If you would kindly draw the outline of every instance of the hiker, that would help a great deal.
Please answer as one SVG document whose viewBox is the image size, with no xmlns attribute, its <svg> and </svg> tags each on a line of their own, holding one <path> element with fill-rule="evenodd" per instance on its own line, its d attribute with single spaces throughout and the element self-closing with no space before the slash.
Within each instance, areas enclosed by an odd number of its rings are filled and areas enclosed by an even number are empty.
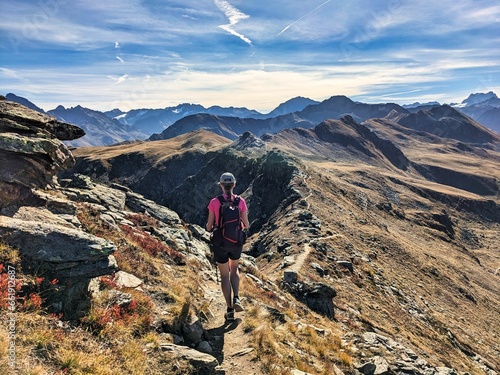
<svg viewBox="0 0 500 375">
<path fill-rule="evenodd" d="M 212 232 L 212 242 L 214 257 L 221 275 L 221 287 L 227 306 L 227 311 L 225 315 L 226 320 L 230 321 L 234 320 L 234 312 L 240 312 L 244 310 L 239 299 L 239 284 L 240 280 L 239 276 L 238 265 L 246 235 L 249 226 L 247 205 L 243 198 L 233 194 L 233 190 L 236 184 L 236 179 L 232 173 L 226 172 L 221 175 L 219 185 L 222 190 L 222 194 L 212 199 L 208 206 L 208 220 L 206 226 L 207 231 Z M 236 217 L 229 217 L 232 215 Z"/>
</svg>

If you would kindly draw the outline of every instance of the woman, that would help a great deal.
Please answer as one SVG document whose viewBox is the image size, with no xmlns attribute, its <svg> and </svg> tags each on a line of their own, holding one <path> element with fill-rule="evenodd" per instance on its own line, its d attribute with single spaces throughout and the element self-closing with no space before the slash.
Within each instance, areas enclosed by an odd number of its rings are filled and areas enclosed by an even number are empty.
<svg viewBox="0 0 500 375">
<path fill-rule="evenodd" d="M 214 256 L 218 266 L 221 276 L 221 287 L 227 306 L 227 311 L 225 315 L 226 320 L 230 321 L 234 320 L 234 312 L 244 311 L 239 298 L 239 284 L 240 280 L 239 276 L 238 265 L 242 250 L 243 245 L 239 243 L 219 246 L 214 245 Z M 233 190 L 236 184 L 236 179 L 232 173 L 226 172 L 221 175 L 219 185 L 222 190 L 222 196 L 216 197 L 211 200 L 208 206 L 209 213 L 206 228 L 209 232 L 220 226 L 220 214 L 223 203 L 230 202 L 238 202 L 239 216 L 239 225 L 241 225 L 241 230 L 249 228 L 248 211 L 246 203 L 243 198 L 233 194 Z"/>
</svg>

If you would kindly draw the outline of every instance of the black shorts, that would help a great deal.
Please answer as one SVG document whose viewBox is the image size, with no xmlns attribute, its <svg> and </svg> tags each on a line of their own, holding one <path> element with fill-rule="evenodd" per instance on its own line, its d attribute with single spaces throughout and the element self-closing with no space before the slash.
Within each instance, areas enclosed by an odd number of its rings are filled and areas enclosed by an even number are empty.
<svg viewBox="0 0 500 375">
<path fill-rule="evenodd" d="M 214 256 L 216 262 L 222 264 L 226 263 L 230 260 L 228 259 L 236 260 L 240 259 L 242 251 L 243 246 L 237 246 L 229 248 L 224 248 L 217 246 L 213 246 Z"/>
</svg>

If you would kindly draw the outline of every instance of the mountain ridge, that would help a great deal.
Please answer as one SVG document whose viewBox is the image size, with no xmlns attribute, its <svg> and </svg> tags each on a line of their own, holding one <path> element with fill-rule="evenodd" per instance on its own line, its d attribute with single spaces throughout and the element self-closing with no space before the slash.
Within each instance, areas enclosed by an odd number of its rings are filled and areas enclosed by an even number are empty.
<svg viewBox="0 0 500 375">
<path fill-rule="evenodd" d="M 77 172 L 90 173 L 93 178 L 124 184 L 153 200 L 172 208 L 186 221 L 203 225 L 205 203 L 216 190 L 214 184 L 217 174 L 229 168 L 238 178 L 237 193 L 245 197 L 249 206 L 252 240 L 248 251 L 261 271 L 275 283 L 285 287 L 294 273 L 304 278 L 335 286 L 342 296 L 333 297 L 336 321 L 349 323 L 347 331 L 357 330 L 357 324 L 386 334 L 401 343 L 404 337 L 411 337 L 412 347 L 420 353 L 430 350 L 441 359 L 444 352 L 451 367 L 456 366 L 457 356 L 468 362 L 466 369 L 470 371 L 476 366 L 470 362 L 478 345 L 465 337 L 484 335 L 491 317 L 486 311 L 494 304 L 494 286 L 480 287 L 482 277 L 490 278 L 499 259 L 492 251 L 496 236 L 495 230 L 500 222 L 498 172 L 499 155 L 497 151 L 403 126 L 388 119 L 370 119 L 359 125 L 350 116 L 336 120 L 328 120 L 311 128 L 290 128 L 258 138 L 247 133 L 234 140 L 219 138 L 221 142 L 214 148 L 200 150 L 188 140 L 192 137 L 211 139 L 220 136 L 204 129 L 167 139 L 142 143 L 143 153 L 160 142 L 165 149 L 169 143 L 190 145 L 181 155 L 173 154 L 142 168 L 144 172 L 140 177 L 133 166 L 113 178 L 111 173 L 120 162 L 137 153 L 138 148 L 122 149 L 123 154 L 96 158 L 91 148 L 75 150 Z M 462 343 L 449 346 L 449 338 L 442 342 L 448 330 Z M 465 315 L 474 322 L 475 332 L 456 317 Z M 494 351 L 483 348 L 490 362 Z M 292 288 L 290 292 L 300 300 L 300 293 Z M 480 272 L 483 276 L 473 279 L 473 272 Z M 481 245 L 481 241 L 489 243 L 489 250 Z M 187 203 L 185 197 L 188 191 L 191 198 Z M 479 234 L 480 226 L 487 228 Z"/>
<path fill-rule="evenodd" d="M 155 140 L 172 138 L 183 133 L 203 128 L 234 140 L 240 135 L 247 131 L 259 136 L 269 133 L 274 133 L 282 129 L 299 127 L 310 128 L 326 120 L 350 116 L 353 120 L 361 122 L 373 118 L 387 118 L 408 127 L 443 137 L 450 137 L 464 142 L 484 144 L 498 141 L 500 137 L 492 131 L 455 109 L 447 105 L 433 107 L 429 110 L 421 110 L 413 113 L 395 104 L 381 104 L 373 105 L 356 103 L 344 96 L 336 96 L 317 105 L 307 106 L 304 110 L 268 119 L 246 119 L 199 114 L 185 117 L 164 130 L 161 134 L 153 134 L 148 140 Z"/>
<path fill-rule="evenodd" d="M 2 101 L 0 135 L 0 202 L 1 262 L 14 262 L 19 283 L 18 322 L 37 322 L 17 326 L 16 352 L 24 354 L 19 369 L 28 371 L 35 360 L 40 371 L 55 372 L 65 363 L 66 368 L 104 373 L 144 371 L 144 362 L 152 373 L 176 372 L 188 374 L 225 372 L 237 375 L 305 372 L 312 374 L 400 373 L 493 375 L 499 366 L 497 344 L 499 325 L 498 283 L 500 206 L 498 176 L 499 150 L 407 127 L 385 118 L 374 118 L 358 123 L 351 116 L 327 120 L 311 128 L 288 128 L 259 138 L 248 132 L 232 140 L 202 129 L 165 140 L 130 142 L 108 146 L 69 149 L 60 141 L 83 136 L 83 130 L 7 101 Z M 238 179 L 234 192 L 246 198 L 251 224 L 241 263 L 241 295 L 246 310 L 233 325 L 223 322 L 224 301 L 209 260 L 208 234 L 204 229 L 208 201 L 221 191 L 216 182 L 221 173 L 230 170 Z M 7 270 L 0 266 L 3 281 Z"/>
<path fill-rule="evenodd" d="M 386 109 L 393 109 L 401 113 L 416 113 L 422 110 L 429 110 L 441 105 L 433 102 L 400 106 L 394 103 L 372 104 L 355 102 L 343 95 L 335 95 L 321 102 L 301 97 L 293 98 L 281 104 L 267 115 L 243 108 L 212 106 L 207 109 L 200 105 L 186 103 L 162 109 L 136 109 L 125 112 L 115 109 L 111 111 L 104 112 L 104 116 L 112 118 L 107 126 L 110 130 L 108 136 L 101 134 L 92 140 L 89 135 L 84 139 L 74 141 L 71 145 L 74 146 L 110 144 L 137 138 L 145 139 L 167 128 L 186 117 L 205 113 L 223 117 L 237 117 L 243 119 L 265 120 L 275 118 L 273 125 L 269 127 L 271 132 L 276 131 L 283 127 L 306 126 L 313 126 L 328 118 L 340 118 L 345 115 L 350 115 L 357 121 L 362 121 L 372 117 L 383 117 L 388 113 Z M 500 109 L 496 103 L 498 99 L 495 93 L 491 92 L 487 94 L 472 94 L 459 105 L 452 105 L 452 107 L 468 115 L 473 119 L 495 131 L 500 133 L 500 126 L 498 113 Z M 74 119 L 76 125 L 86 127 L 88 134 L 103 133 L 102 124 L 103 120 L 88 123 L 88 119 L 94 116 L 98 111 L 88 110 L 95 114 Z M 206 116 L 214 130 L 222 134 L 228 134 L 232 131 L 226 129 L 220 130 L 213 117 Z M 43 111 L 35 105 L 26 99 L 16 96 L 17 100 Z M 135 135 L 119 134 L 125 131 L 136 132 Z M 65 107 L 57 107 L 54 113 L 59 113 Z M 158 139 L 159 135 L 154 135 L 152 139 Z M 243 134 L 237 132 L 233 136 Z M 474 105 L 462 104 L 468 102 Z M 116 121 L 123 125 L 117 125 Z"/>
</svg>

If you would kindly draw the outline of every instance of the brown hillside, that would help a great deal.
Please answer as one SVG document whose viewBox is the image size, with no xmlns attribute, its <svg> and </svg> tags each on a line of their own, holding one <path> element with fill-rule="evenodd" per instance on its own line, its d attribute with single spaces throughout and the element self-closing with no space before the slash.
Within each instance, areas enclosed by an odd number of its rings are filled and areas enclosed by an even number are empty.
<svg viewBox="0 0 500 375">
<path fill-rule="evenodd" d="M 328 121 L 313 129 L 284 130 L 273 136 L 264 136 L 265 144 L 240 147 L 220 139 L 208 153 L 194 157 L 194 145 L 183 152 L 178 149 L 155 159 L 155 165 L 147 164 L 134 167 L 144 169 L 143 174 L 131 173 L 114 177 L 112 172 L 122 156 L 134 153 L 137 145 L 121 146 L 122 155 L 115 154 L 97 167 L 98 158 L 92 149 L 77 150 L 78 164 L 76 170 L 104 180 L 118 181 L 175 210 L 184 220 L 202 225 L 206 219 L 206 203 L 218 190 L 214 183 L 219 174 L 229 168 L 238 178 L 237 192 L 248 199 L 253 233 L 247 252 L 256 258 L 257 267 L 273 284 L 313 310 L 325 314 L 322 305 L 315 305 L 299 292 L 310 285 L 322 285 L 336 290 L 334 319 L 346 343 L 352 346 L 358 362 L 381 355 L 395 369 L 413 356 L 435 367 L 445 366 L 473 374 L 494 373 L 498 368 L 499 307 L 498 279 L 500 231 L 498 152 L 402 127 L 387 120 L 370 120 L 364 125 L 337 120 Z M 397 345 L 367 344 L 367 333 L 379 334 L 395 341 Z M 394 150 L 407 160 L 406 168 L 398 167 L 388 150 Z M 141 154 L 150 155 L 149 147 L 158 151 L 158 144 L 142 144 Z M 172 142 L 180 147 L 187 139 L 173 138 Z M 196 133 L 197 142 L 208 133 Z M 286 341 L 276 343 L 277 348 L 286 345 Z M 179 171 L 180 160 L 187 164 Z M 186 193 L 192 198 L 188 203 Z"/>
</svg>

